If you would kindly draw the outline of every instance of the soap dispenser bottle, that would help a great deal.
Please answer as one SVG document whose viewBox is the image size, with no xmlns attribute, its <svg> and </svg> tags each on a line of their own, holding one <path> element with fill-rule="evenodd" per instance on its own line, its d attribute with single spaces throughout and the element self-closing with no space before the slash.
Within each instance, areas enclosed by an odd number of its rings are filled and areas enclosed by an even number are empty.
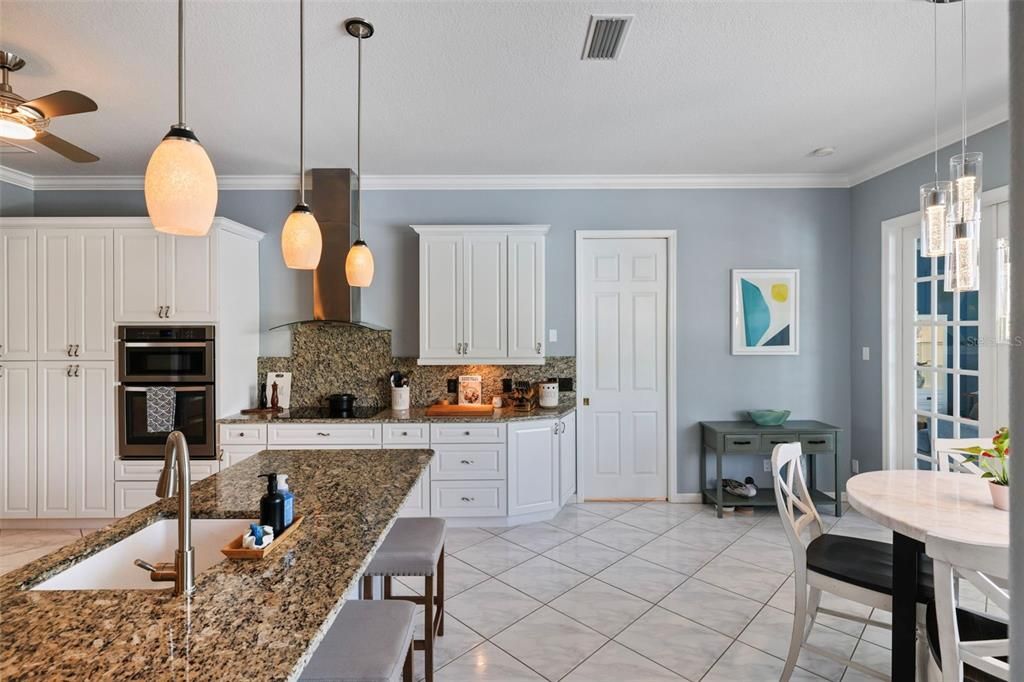
<svg viewBox="0 0 1024 682">
<path fill-rule="evenodd" d="M 284 497 L 284 528 L 290 527 L 294 520 L 294 495 L 290 490 L 288 482 L 288 475 L 278 473 L 278 490 Z"/>
<path fill-rule="evenodd" d="M 267 478 L 267 491 L 262 497 L 260 503 L 260 525 L 272 526 L 275 538 L 281 534 L 286 526 L 284 520 L 285 497 L 279 492 L 276 472 L 258 476 L 262 478 Z"/>
</svg>

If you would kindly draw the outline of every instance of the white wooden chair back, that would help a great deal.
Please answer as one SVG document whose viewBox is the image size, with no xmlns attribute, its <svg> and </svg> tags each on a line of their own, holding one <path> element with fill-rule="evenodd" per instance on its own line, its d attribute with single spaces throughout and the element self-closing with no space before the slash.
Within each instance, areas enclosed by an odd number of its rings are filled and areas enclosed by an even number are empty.
<svg viewBox="0 0 1024 682">
<path fill-rule="evenodd" d="M 961 541 L 930 534 L 926 539 L 926 552 L 934 561 L 935 603 L 941 653 L 943 682 L 961 682 L 963 678 L 963 664 L 969 665 L 1003 680 L 1009 680 L 1009 664 L 997 658 L 1009 656 L 1009 639 L 968 641 L 961 641 L 956 614 L 956 595 L 955 578 L 966 580 L 980 591 L 994 604 L 1006 614 L 1009 610 L 1010 595 L 1007 587 L 1009 572 L 1009 548 Z M 987 617 L 1005 622 L 1005 618 L 989 613 Z"/>
<path fill-rule="evenodd" d="M 932 451 L 937 463 L 939 471 L 964 473 L 981 476 L 983 472 L 979 465 L 966 461 L 969 455 L 958 450 L 976 446 L 984 448 L 991 447 L 992 443 L 991 439 L 981 438 L 934 438 Z"/>
<path fill-rule="evenodd" d="M 800 443 L 785 443 L 774 446 L 771 460 L 776 500 L 783 526 L 794 553 L 796 567 L 806 566 L 806 547 L 808 542 L 823 534 L 824 528 L 807 488 L 802 467 L 802 449 Z M 808 529 L 811 533 L 807 543 L 802 538 L 803 531 Z"/>
</svg>

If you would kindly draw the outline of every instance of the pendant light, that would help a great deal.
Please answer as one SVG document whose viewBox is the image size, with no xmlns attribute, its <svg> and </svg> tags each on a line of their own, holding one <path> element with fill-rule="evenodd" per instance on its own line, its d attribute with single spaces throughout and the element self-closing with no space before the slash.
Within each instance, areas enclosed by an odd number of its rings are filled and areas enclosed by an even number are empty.
<svg viewBox="0 0 1024 682">
<path fill-rule="evenodd" d="M 950 161 L 950 174 L 953 186 L 951 225 L 947 238 L 945 290 L 957 292 L 979 290 L 979 266 L 982 176 L 982 153 L 967 153 L 967 96 L 966 92 L 967 68 L 967 25 L 966 0 L 961 0 L 962 17 L 961 38 L 961 78 L 962 130 L 961 153 L 952 157 Z"/>
<path fill-rule="evenodd" d="M 361 126 L 362 58 L 362 42 L 373 35 L 374 29 L 370 23 L 360 18 L 354 18 L 346 21 L 345 27 L 349 34 L 358 40 L 357 75 L 357 167 L 356 172 L 358 180 L 357 189 L 357 218 L 356 223 L 361 233 L 361 210 L 362 206 L 361 189 L 362 184 L 361 165 Z M 370 287 L 374 274 L 374 258 L 368 246 L 360 237 L 350 247 L 345 264 L 346 278 L 351 287 Z"/>
<path fill-rule="evenodd" d="M 150 157 L 145 173 L 144 190 L 147 211 L 155 229 L 170 234 L 186 236 L 204 236 L 209 232 L 215 213 L 218 197 L 217 178 L 212 164 L 196 135 L 185 123 L 185 52 L 184 29 L 184 0 L 178 0 L 178 123 L 174 124 Z"/>
<path fill-rule="evenodd" d="M 304 142 L 304 0 L 299 0 L 300 76 L 299 82 L 300 88 L 299 108 L 300 112 L 300 142 L 299 146 L 300 196 L 299 202 L 287 218 L 282 230 L 281 241 L 282 253 L 286 266 L 293 269 L 312 270 L 318 266 L 322 251 L 322 232 L 305 199 Z"/>
<path fill-rule="evenodd" d="M 922 257 L 932 258 L 945 255 L 947 245 L 947 235 L 952 197 L 952 181 L 939 181 L 938 109 L 938 52 L 937 1 L 933 1 L 933 122 L 934 144 L 934 177 L 932 182 L 922 185 L 920 189 L 920 204 L 921 226 L 920 251 Z"/>
</svg>

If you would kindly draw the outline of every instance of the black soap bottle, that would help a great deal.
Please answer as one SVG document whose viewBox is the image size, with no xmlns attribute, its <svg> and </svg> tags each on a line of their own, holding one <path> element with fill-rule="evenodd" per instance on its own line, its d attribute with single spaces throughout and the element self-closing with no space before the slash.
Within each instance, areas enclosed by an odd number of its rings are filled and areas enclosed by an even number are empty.
<svg viewBox="0 0 1024 682">
<path fill-rule="evenodd" d="M 267 479 L 267 492 L 261 497 L 260 508 L 260 525 L 271 526 L 276 539 L 285 529 L 284 517 L 285 511 L 285 496 L 278 489 L 277 473 L 270 473 L 258 476 Z"/>
</svg>

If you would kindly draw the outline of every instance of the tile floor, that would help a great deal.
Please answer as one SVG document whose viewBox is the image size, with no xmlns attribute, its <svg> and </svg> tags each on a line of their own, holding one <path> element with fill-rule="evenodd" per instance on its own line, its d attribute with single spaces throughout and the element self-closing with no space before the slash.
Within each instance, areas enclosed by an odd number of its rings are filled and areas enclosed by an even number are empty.
<svg viewBox="0 0 1024 682">
<path fill-rule="evenodd" d="M 732 515 L 718 520 L 710 507 L 687 504 L 587 503 L 567 506 L 552 521 L 513 528 L 448 528 L 446 636 L 437 640 L 435 657 L 438 682 L 565 680 L 569 682 L 643 682 L 663 680 L 767 682 L 778 680 L 789 639 L 793 604 L 792 558 L 778 515 L 770 508 L 752 516 Z M 883 670 L 889 666 L 889 631 L 822 615 L 811 637 L 819 645 Z M 0 573 L 11 570 L 90 531 L 24 531 L 0 530 Z M 826 658 L 802 653 L 794 679 L 859 681 L 869 679 Z M 892 533 L 851 510 L 840 519 L 821 515 L 830 532 L 890 542 Z M 822 605 L 867 615 L 869 609 L 827 596 Z M 421 590 L 422 580 L 395 584 L 395 592 Z M 417 653 L 417 670 L 422 676 L 422 653 Z M 889 615 L 878 611 L 873 616 L 884 621 Z"/>
</svg>

